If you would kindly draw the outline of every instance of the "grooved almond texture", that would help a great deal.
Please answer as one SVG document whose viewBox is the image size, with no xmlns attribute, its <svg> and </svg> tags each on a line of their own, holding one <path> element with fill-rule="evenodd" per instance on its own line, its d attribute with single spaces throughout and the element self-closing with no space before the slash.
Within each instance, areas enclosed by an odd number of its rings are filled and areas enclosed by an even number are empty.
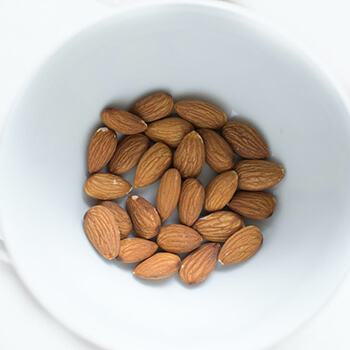
<svg viewBox="0 0 350 350">
<path fill-rule="evenodd" d="M 120 250 L 118 255 L 117 260 L 126 263 L 134 263 L 142 261 L 148 258 L 154 254 L 158 250 L 158 245 L 151 241 L 140 238 L 133 237 L 131 238 L 123 239 L 120 244 Z"/>
<path fill-rule="evenodd" d="M 205 161 L 205 150 L 203 141 L 200 135 L 196 131 L 192 131 L 185 136 L 179 145 L 174 154 L 174 167 L 178 169 L 181 174 L 182 178 L 196 178 L 200 173 L 204 165 Z"/>
<path fill-rule="evenodd" d="M 109 171 L 117 175 L 122 174 L 126 172 L 136 166 L 144 153 L 148 149 L 150 142 L 147 136 L 140 134 L 136 134 L 127 136 L 121 141 L 109 163 Z"/>
<path fill-rule="evenodd" d="M 262 159 L 267 158 L 269 154 L 267 146 L 260 134 L 252 127 L 246 123 L 239 121 L 228 121 L 224 126 L 222 130 L 222 135 L 226 140 L 232 147 L 235 152 L 239 155 L 245 158 L 252 159 Z"/>
<path fill-rule="evenodd" d="M 162 221 L 164 221 L 169 218 L 177 206 L 180 194 L 181 186 L 181 175 L 177 169 L 168 169 L 164 174 L 161 179 L 158 190 L 157 195 L 157 209 Z"/>
<path fill-rule="evenodd" d="M 166 170 L 170 167 L 172 160 L 172 153 L 169 147 L 163 143 L 158 142 L 146 151 L 142 156 L 137 167 L 134 179 L 134 186 L 137 188 L 147 186 L 159 180 Z"/>
<path fill-rule="evenodd" d="M 165 253 L 161 252 L 154 255 L 146 260 L 142 262 L 135 268 L 133 273 L 137 276 L 144 279 L 162 279 L 170 276 L 176 272 L 179 268 L 181 264 L 181 259 L 177 255 L 170 253 Z"/>
<path fill-rule="evenodd" d="M 239 191 L 233 196 L 232 200 L 228 203 L 228 207 L 233 211 L 247 218 L 257 220 L 263 220 L 269 217 L 273 214 L 276 204 L 276 200 L 271 194 L 262 192 L 255 192 Z"/>
<path fill-rule="evenodd" d="M 194 100 L 186 100 L 175 103 L 175 108 L 176 112 L 184 119 L 190 122 L 197 128 L 219 129 L 226 123 L 227 117 L 225 113 L 216 107 L 208 103 L 202 101 Z"/>
<path fill-rule="evenodd" d="M 84 216 L 84 229 L 89 240 L 96 250 L 105 258 L 109 260 L 113 259 L 118 255 L 120 247 L 120 236 L 117 223 L 116 222 L 113 215 L 110 210 L 100 205 L 96 205 L 87 211 Z"/>
<path fill-rule="evenodd" d="M 110 108 L 102 111 L 101 115 L 101 119 L 104 124 L 117 132 L 128 135 L 131 134 L 135 134 L 143 132 L 147 129 L 147 124 L 142 119 L 135 115 L 119 108 Z"/>
<path fill-rule="evenodd" d="M 234 168 L 238 175 L 238 188 L 242 190 L 253 191 L 262 191 L 274 186 L 280 182 L 284 176 L 284 169 L 279 165 L 268 161 L 262 160 L 244 160 L 239 162 L 238 162 Z"/>
<path fill-rule="evenodd" d="M 202 243 L 202 238 L 197 231 L 191 228 L 184 225 L 176 224 L 171 225 L 163 226 L 160 231 L 159 235 L 157 237 L 157 243 L 163 250 L 174 253 L 186 253 L 191 251 L 198 247 Z"/>
<path fill-rule="evenodd" d="M 203 139 L 205 147 L 206 162 L 214 171 L 218 173 L 222 173 L 231 169 L 234 167 L 234 153 L 230 145 L 226 142 L 224 138 L 220 136 L 217 132 L 209 129 L 199 129 L 197 131 Z"/>
<path fill-rule="evenodd" d="M 180 222 L 188 226 L 192 226 L 197 219 L 201 212 L 203 207 L 205 196 L 205 191 L 203 186 L 199 180 L 190 178 L 185 180 L 182 186 L 178 206 L 178 210 L 179 218 Z"/>
<path fill-rule="evenodd" d="M 90 173 L 96 172 L 102 169 L 109 161 L 113 155 L 115 151 L 117 144 L 117 136 L 115 132 L 111 130 L 106 127 L 100 127 L 94 134 L 90 142 L 88 152 L 88 169 Z"/>
<path fill-rule="evenodd" d="M 223 246 L 220 252 L 219 257 L 219 261 L 224 265 L 228 265 L 244 261 L 248 259 L 258 251 L 263 241 L 263 237 L 260 230 L 254 226 L 247 226 L 247 227 L 237 232 L 229 238 Z"/>
<path fill-rule="evenodd" d="M 85 182 L 84 187 L 85 193 L 91 197 L 102 200 L 109 200 L 119 198 L 124 196 L 132 190 L 132 186 L 125 180 L 119 176 L 107 173 L 95 173 L 88 178 Z"/>
<path fill-rule="evenodd" d="M 236 171 L 231 170 L 221 174 L 217 176 L 206 186 L 205 193 L 205 199 L 204 206 L 205 210 L 210 212 L 220 210 L 228 203 L 234 194 L 237 188 L 238 181 L 238 177 Z"/>
<path fill-rule="evenodd" d="M 151 122 L 165 117 L 169 115 L 173 112 L 174 106 L 173 99 L 169 94 L 165 93 L 156 93 L 145 98 L 136 103 L 130 110 L 130 112 L 140 117 L 147 122 Z"/>
<path fill-rule="evenodd" d="M 201 246 L 187 256 L 182 262 L 181 266 L 179 270 L 179 276 L 185 283 L 190 285 L 197 284 L 205 280 L 210 274 L 214 269 L 217 262 L 220 248 L 220 243 L 206 243 Z"/>
</svg>

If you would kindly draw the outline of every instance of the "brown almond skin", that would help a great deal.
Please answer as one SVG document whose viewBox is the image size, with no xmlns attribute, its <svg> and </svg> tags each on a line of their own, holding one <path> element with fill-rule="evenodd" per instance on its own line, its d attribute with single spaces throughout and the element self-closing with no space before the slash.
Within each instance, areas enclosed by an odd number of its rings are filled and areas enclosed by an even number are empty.
<svg viewBox="0 0 350 350">
<path fill-rule="evenodd" d="M 158 245 L 152 241 L 146 240 L 141 238 L 133 237 L 131 238 L 123 239 L 120 244 L 120 250 L 118 255 L 117 260 L 126 263 L 134 263 L 142 261 L 148 258 L 154 254 L 158 250 Z"/>
<path fill-rule="evenodd" d="M 157 237 L 157 243 L 159 247 L 166 251 L 174 253 L 186 253 L 191 251 L 197 248 L 202 242 L 202 238 L 199 233 L 195 230 L 191 228 L 184 225 L 176 224 L 171 225 L 163 226 L 160 231 L 159 235 Z"/>
<path fill-rule="evenodd" d="M 115 220 L 113 215 L 110 210 L 100 205 L 96 205 L 87 211 L 84 216 L 84 229 L 88 238 L 93 246 L 97 250 L 100 255 L 109 260 L 116 258 L 119 252 L 120 246 L 120 236 L 118 226 Z"/>
<path fill-rule="evenodd" d="M 262 191 L 272 187 L 276 185 L 281 181 L 284 176 L 284 170 L 282 166 L 272 162 L 263 160 L 245 160 L 238 162 L 234 168 L 238 175 L 238 187 L 240 190 L 253 191 Z"/>
<path fill-rule="evenodd" d="M 229 265 L 245 261 L 253 255 L 258 251 L 263 241 L 263 237 L 260 230 L 255 226 L 247 226 L 234 234 L 226 241 L 221 250 L 219 256 L 219 262 L 224 265 Z"/>
<path fill-rule="evenodd" d="M 185 136 L 179 145 L 174 154 L 174 167 L 178 169 L 181 174 L 182 178 L 196 178 L 201 172 L 205 162 L 205 150 L 203 141 L 200 135 L 196 131 L 192 131 Z"/>
<path fill-rule="evenodd" d="M 127 200 L 126 205 L 127 211 L 132 221 L 134 230 L 140 238 L 150 239 L 154 237 L 159 233 L 161 225 L 161 221 L 158 213 L 155 207 L 150 203 L 142 197 L 137 195 L 130 195 Z"/>
<path fill-rule="evenodd" d="M 226 142 L 224 138 L 219 135 L 218 133 L 213 130 L 207 129 L 198 129 L 197 131 L 201 136 L 204 142 L 205 148 L 206 159 L 206 163 L 216 172 L 220 174 L 226 171 L 233 169 L 234 165 L 234 153 L 230 145 Z"/>
<path fill-rule="evenodd" d="M 173 112 L 174 108 L 174 103 L 172 98 L 169 94 L 161 92 L 159 93 L 153 94 L 141 100 L 134 105 L 130 110 L 130 112 L 138 116 L 147 122 L 151 122 L 165 117 L 169 115 Z"/>
<path fill-rule="evenodd" d="M 175 273 L 179 268 L 181 264 L 181 259 L 177 255 L 170 253 L 161 252 L 152 256 L 146 260 L 142 262 L 134 269 L 133 273 L 138 277 L 145 279 L 153 279 L 151 280 L 162 279 L 168 277 Z"/>
<path fill-rule="evenodd" d="M 221 174 L 217 176 L 206 186 L 205 193 L 205 199 L 204 206 L 205 210 L 211 212 L 221 210 L 230 200 L 233 196 L 237 188 L 238 181 L 238 177 L 236 171 L 231 170 Z"/>
<path fill-rule="evenodd" d="M 98 204 L 107 208 L 111 211 L 117 223 L 120 233 L 120 237 L 121 239 L 125 239 L 129 234 L 132 229 L 132 225 L 131 220 L 129 216 L 125 210 L 119 205 L 116 203 L 112 201 L 99 201 Z"/>
<path fill-rule="evenodd" d="M 202 211 L 205 197 L 205 191 L 203 186 L 199 180 L 192 178 L 188 178 L 190 179 L 185 180 L 182 186 L 178 205 L 178 209 L 179 219 L 181 223 L 188 226 L 192 226 Z"/>
<path fill-rule="evenodd" d="M 175 209 L 178 203 L 181 189 L 181 175 L 177 169 L 168 169 L 164 174 L 161 179 L 158 189 L 157 196 L 157 209 L 162 221 L 164 221 L 169 218 Z"/>
<path fill-rule="evenodd" d="M 187 121 L 181 118 L 177 117 L 169 117 L 149 124 L 147 129 L 145 133 L 149 138 L 155 142 L 162 142 L 173 148 L 177 147 L 185 136 L 194 129 L 193 125 Z"/>
<path fill-rule="evenodd" d="M 180 101 L 175 104 L 175 109 L 178 114 L 184 119 L 188 121 L 192 124 L 197 128 L 218 129 L 222 127 L 227 121 L 227 117 L 225 113 L 216 107 L 208 103 L 202 101 L 194 100 L 183 100 L 185 101 Z"/>
<path fill-rule="evenodd" d="M 245 158 L 250 159 L 263 159 L 268 157 L 269 153 L 268 148 L 266 144 L 261 136 L 253 127 L 246 123 L 241 121 L 228 121 L 222 129 L 221 134 L 232 147 L 235 153 Z"/>
<path fill-rule="evenodd" d="M 246 218 L 256 220 L 263 220 L 269 218 L 273 214 L 276 204 L 276 200 L 271 194 L 263 192 L 256 192 L 240 191 L 236 193 L 228 204 L 228 207 L 233 211 L 237 213 Z"/>
<path fill-rule="evenodd" d="M 182 262 L 181 266 L 179 270 L 179 277 L 187 284 L 192 285 L 200 283 L 206 279 L 214 269 L 216 265 L 220 248 L 220 243 L 205 243 L 198 248 L 193 252 L 188 255 Z"/>
<path fill-rule="evenodd" d="M 143 132 L 147 129 L 147 125 L 144 120 L 133 114 L 123 110 L 119 108 L 109 108 L 102 111 L 101 115 L 101 119 L 104 124 L 111 129 L 122 134 L 130 135 L 131 134 L 135 134 Z"/>
<path fill-rule="evenodd" d="M 86 194 L 93 198 L 103 200 L 110 200 L 122 197 L 129 193 L 132 189 L 132 187 L 127 181 L 120 177 L 116 175 L 108 173 L 96 173 L 92 175 L 85 181 L 84 188 Z"/>
<path fill-rule="evenodd" d="M 170 167 L 172 160 L 172 153 L 169 147 L 163 143 L 158 142 L 146 151 L 142 156 L 137 167 L 134 179 L 134 187 L 138 188 L 147 186 L 159 180 L 167 169 Z"/>
<path fill-rule="evenodd" d="M 203 238 L 209 241 L 216 242 L 225 242 L 233 234 L 245 226 L 243 221 L 240 216 L 236 214 L 229 211 L 219 211 L 200 218 L 193 226 L 193 228 L 198 231 Z"/>
<path fill-rule="evenodd" d="M 112 130 L 105 127 L 101 127 L 96 131 L 91 139 L 88 150 L 88 169 L 90 173 L 95 173 L 102 169 L 109 161 L 113 155 L 117 146 L 117 137 L 116 133 Z"/>
<path fill-rule="evenodd" d="M 142 156 L 146 151 L 149 147 L 150 141 L 146 135 L 140 134 L 136 134 L 134 135 L 130 135 L 125 137 L 117 147 L 115 152 L 109 163 L 109 171 L 117 175 L 122 174 L 128 171 L 138 164 Z"/>
</svg>

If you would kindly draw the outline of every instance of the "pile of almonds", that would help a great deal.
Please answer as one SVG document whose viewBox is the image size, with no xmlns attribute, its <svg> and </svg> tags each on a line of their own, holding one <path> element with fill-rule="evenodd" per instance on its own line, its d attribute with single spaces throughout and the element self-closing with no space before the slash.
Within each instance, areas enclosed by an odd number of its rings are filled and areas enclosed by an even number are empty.
<svg viewBox="0 0 350 350">
<path fill-rule="evenodd" d="M 277 203 L 272 195 L 263 191 L 278 184 L 284 176 L 284 169 L 279 165 L 266 160 L 269 154 L 268 147 L 259 133 L 245 122 L 233 120 L 228 122 L 225 113 L 209 103 L 196 100 L 179 101 L 174 105 L 173 98 L 167 93 L 157 93 L 142 99 L 128 111 L 116 108 L 102 110 L 101 118 L 105 126 L 98 129 L 92 137 L 88 152 L 88 168 L 91 175 L 86 181 L 84 188 L 87 195 L 98 200 L 97 204 L 86 212 L 84 218 L 84 229 L 91 243 L 104 258 L 118 260 L 125 263 L 139 263 L 133 271 L 136 276 L 147 279 L 159 279 L 167 277 L 178 271 L 180 277 L 186 284 L 197 284 L 206 279 L 213 270 L 217 262 L 227 265 L 245 261 L 257 252 L 264 239 L 258 227 L 245 225 L 241 217 L 260 221 L 271 216 Z M 127 195 L 132 189 L 131 184 L 119 176 L 136 166 L 134 188 L 142 188 L 160 180 L 157 196 L 156 207 L 141 196 L 132 194 L 127 198 L 126 211 L 113 200 Z M 204 187 L 197 178 L 201 172 L 205 162 L 218 174 Z M 172 214 L 177 206 L 179 218 L 179 224 L 162 225 Z M 118 145 L 116 132 L 126 135 Z M 127 238 L 133 229 L 138 237 Z M 98 172 L 108 164 L 109 172 Z M 181 262 L 180 253 L 189 253 Z M 200 217 L 203 210 L 209 214 Z M 227 205 L 230 210 L 223 210 Z"/>
</svg>

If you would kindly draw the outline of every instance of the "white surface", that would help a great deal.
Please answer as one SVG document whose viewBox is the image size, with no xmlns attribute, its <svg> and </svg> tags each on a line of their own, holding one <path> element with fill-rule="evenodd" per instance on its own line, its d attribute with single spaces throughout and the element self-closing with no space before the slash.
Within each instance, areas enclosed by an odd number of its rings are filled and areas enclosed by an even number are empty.
<svg viewBox="0 0 350 350">
<path fill-rule="evenodd" d="M 14 30 L 9 36 L 12 40 L 7 39 L 1 40 L 2 43 L 9 42 L 9 50 L 6 50 L 6 56 L 8 64 L 2 65 L 0 72 L 2 76 L 7 76 L 6 82 L 6 86 L 2 85 L 1 93 L 5 101 L 9 100 L 23 77 L 37 61 L 43 55 L 54 46 L 52 38 L 56 35 L 57 41 L 79 28 L 76 19 L 76 15 L 69 15 L 64 9 L 62 4 L 61 13 L 59 8 L 57 9 L 58 2 L 54 2 L 56 9 L 53 10 L 47 6 L 53 5 L 48 2 L 43 3 L 33 1 L 30 8 L 24 7 L 28 4 L 18 2 L 17 8 L 12 8 L 13 2 L 10 4 L 5 2 L 7 12 L 0 11 L 1 14 L 7 14 L 1 24 L 9 28 L 14 24 Z M 18 330 L 24 328 L 21 333 L 29 337 L 29 344 L 33 341 L 33 346 L 44 348 L 50 346 L 51 349 L 57 345 L 57 349 L 62 348 L 69 348 L 67 344 L 72 344 L 72 348 L 77 349 L 78 342 L 63 331 L 53 322 L 48 321 L 48 317 L 36 309 L 35 305 L 24 293 L 14 279 L 8 277 L 13 275 L 4 273 L 4 278 L 1 280 L 8 280 L 6 286 L 5 295 L 2 295 L 1 302 L 5 301 L 2 310 L 5 310 L 0 318 L 5 324 L 1 325 L 0 329 Z M 313 347 L 320 349 L 329 349 L 331 344 L 333 349 L 349 349 L 349 340 L 346 336 L 345 324 L 349 323 L 349 318 L 346 314 L 349 309 L 349 304 L 347 295 L 350 288 L 349 277 L 344 285 L 333 300 L 324 311 L 296 336 L 277 348 L 282 349 L 309 349 Z M 24 344 L 25 336 L 21 337 L 13 337 L 12 331 L 3 332 L 0 341 L 4 341 L 2 348 L 6 349 L 19 348 L 25 344 L 29 345 L 27 340 Z M 102 16 L 109 11 L 98 11 L 93 4 L 84 2 L 84 11 L 90 7 L 90 16 L 85 14 L 87 18 L 82 13 L 79 19 L 83 25 L 96 16 Z M 34 24 L 32 23 L 25 25 L 25 19 L 28 15 L 28 11 L 39 11 L 37 17 L 44 20 L 45 25 L 40 26 L 40 21 Z M 32 26 L 37 29 L 38 36 L 34 36 L 36 39 L 43 35 L 41 28 L 45 28 L 46 36 L 36 45 L 29 30 Z M 26 54 L 19 48 L 21 40 L 28 45 Z M 26 317 L 17 317 L 15 321 L 12 316 L 24 313 L 23 310 L 28 310 L 24 315 L 32 315 L 26 319 Z M 57 28 L 61 28 L 61 24 L 57 24 L 58 18 L 64 23 L 61 35 Z M 349 52 L 343 48 L 341 57 L 346 61 L 344 58 L 347 52 L 349 58 Z M 40 56 L 31 59 L 29 53 L 32 54 L 32 50 Z M 18 37 L 13 37 L 13 33 L 22 29 L 23 30 Z M 18 293 L 23 293 L 22 304 L 17 301 L 20 300 Z M 10 68 L 13 62 L 18 62 L 18 66 L 14 66 L 12 72 Z M 38 337 L 32 336 L 39 328 Z M 300 34 L 300 22 L 298 17 L 298 31 Z M 13 48 L 14 55 L 7 58 Z M 303 15 L 308 10 L 303 5 Z M 27 70 L 21 71 L 26 64 L 28 64 Z M 11 292 L 11 284 L 17 293 Z M 16 324 L 16 328 L 11 327 L 11 322 Z M 33 332 L 28 330 L 31 324 L 33 328 Z M 75 10 L 79 9 L 78 3 L 75 3 L 76 6 Z M 286 18 L 292 17 L 291 11 Z M 86 344 L 82 344 L 81 347 L 86 349 Z M 58 341 L 51 341 L 56 336 Z M 285 10 L 281 8 L 282 17 Z M 25 63 L 23 65 L 23 57 L 26 57 Z M 314 10 L 309 13 L 315 16 Z M 22 9 L 23 11 L 22 17 L 19 15 Z M 330 45 L 334 47 L 334 39 Z M 12 9 L 13 17 L 9 16 Z M 307 39 L 308 35 L 304 33 L 304 37 Z M 50 43 L 47 43 L 47 38 L 50 38 Z M 33 44 L 38 49 L 33 50 Z M 52 32 L 48 31 L 51 25 Z M 324 52 L 328 51 L 325 45 Z M 20 326 L 23 319 L 23 327 Z M 264 1 L 265 5 L 270 2 Z M 4 35 L 3 29 L 0 33 Z M 31 322 L 24 322 L 29 319 Z M 299 6 L 296 1 L 295 6 Z M 327 62 L 331 59 L 327 57 Z M 1 317 L 6 314 L 6 318 Z M 48 337 L 43 337 L 44 333 Z M 285 22 L 289 23 L 287 19 Z M 47 342 L 45 345 L 45 338 Z"/>
</svg>

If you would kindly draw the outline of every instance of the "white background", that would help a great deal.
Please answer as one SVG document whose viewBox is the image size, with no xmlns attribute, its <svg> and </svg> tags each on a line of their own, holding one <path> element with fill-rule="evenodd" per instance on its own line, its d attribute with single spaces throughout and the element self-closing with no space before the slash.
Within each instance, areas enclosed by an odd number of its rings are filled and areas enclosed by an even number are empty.
<svg viewBox="0 0 350 350">
<path fill-rule="evenodd" d="M 111 15 L 115 12 L 122 1 L 112 0 L 0 0 L 0 126 L 12 102 L 25 80 L 55 48 L 71 36 L 89 24 Z M 247 7 L 269 19 L 280 27 L 281 31 L 291 34 L 310 48 L 342 83 L 346 91 L 350 94 L 350 23 L 349 16 L 350 5 L 348 0 L 238 0 L 234 3 Z M 82 350 L 95 348 L 73 335 L 47 314 L 26 290 L 10 265 L 0 262 L 0 350 L 19 349 Z M 350 274 L 349 272 L 341 286 L 320 312 L 294 334 L 268 350 L 350 350 L 350 334 L 348 328 L 350 321 Z"/>
</svg>

